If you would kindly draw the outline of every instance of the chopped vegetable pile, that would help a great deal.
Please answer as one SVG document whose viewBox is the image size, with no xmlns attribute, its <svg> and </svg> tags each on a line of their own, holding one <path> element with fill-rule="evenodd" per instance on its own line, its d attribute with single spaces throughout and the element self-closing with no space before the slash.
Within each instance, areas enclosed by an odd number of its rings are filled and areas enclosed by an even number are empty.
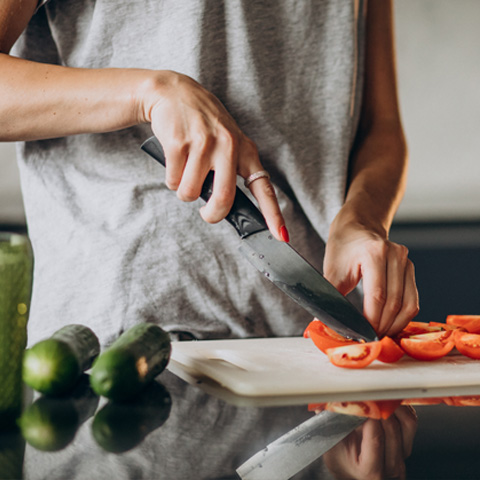
<svg viewBox="0 0 480 480">
<path fill-rule="evenodd" d="M 393 337 L 385 337 L 375 342 L 360 342 L 343 337 L 317 319 L 313 320 L 306 328 L 304 336 L 311 339 L 319 349 L 327 355 L 331 363 L 339 367 L 355 369 L 364 368 L 376 360 L 386 363 L 394 363 L 401 359 L 405 354 L 415 359 L 425 361 L 434 361 L 446 355 L 455 348 L 461 354 L 474 359 L 480 359 L 480 315 L 448 315 L 445 323 L 435 322 L 428 323 L 412 321 L 399 333 Z"/>
</svg>

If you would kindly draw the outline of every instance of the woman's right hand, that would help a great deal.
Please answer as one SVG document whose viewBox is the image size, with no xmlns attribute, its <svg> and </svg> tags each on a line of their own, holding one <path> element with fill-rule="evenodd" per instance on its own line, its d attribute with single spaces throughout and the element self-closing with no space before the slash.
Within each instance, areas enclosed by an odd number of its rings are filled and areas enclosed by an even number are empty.
<svg viewBox="0 0 480 480">
<path fill-rule="evenodd" d="M 215 171 L 213 194 L 201 212 L 202 217 L 209 223 L 218 222 L 228 214 L 234 200 L 237 174 L 247 179 L 251 174 L 264 170 L 253 141 L 246 137 L 218 99 L 190 77 L 172 71 L 122 68 L 102 68 L 98 69 L 76 68 L 33 62 L 10 56 L 10 49 L 27 25 L 37 6 L 39 0 L 3 0 L 0 10 L 0 88 L 3 94 L 0 110 L 0 141 L 20 141 L 53 138 L 84 133 L 98 133 L 109 132 L 148 122 L 152 124 L 153 131 L 163 146 L 167 161 L 167 185 L 176 192 L 181 200 L 192 201 L 199 197 L 204 180 L 211 169 Z M 256 199 L 272 234 L 279 240 L 287 240 L 288 236 L 273 187 L 267 178 L 258 178 L 249 188 Z"/>
<path fill-rule="evenodd" d="M 211 169 L 215 171 L 214 183 L 212 196 L 201 210 L 202 219 L 210 223 L 215 223 L 225 218 L 232 206 L 235 195 L 237 174 L 244 178 L 264 169 L 260 161 L 255 143 L 244 134 L 219 100 L 211 93 L 190 77 L 178 73 L 166 71 L 157 73 L 153 82 L 148 84 L 146 93 L 141 98 L 145 121 L 151 122 L 152 129 L 162 145 L 167 159 L 166 174 L 166 183 L 169 188 L 176 191 L 179 199 L 188 202 L 193 201 L 199 198 L 204 180 Z M 272 234 L 279 240 L 288 240 L 284 220 L 277 201 L 274 189 L 268 178 L 263 177 L 252 182 L 249 188 L 256 199 Z"/>
</svg>

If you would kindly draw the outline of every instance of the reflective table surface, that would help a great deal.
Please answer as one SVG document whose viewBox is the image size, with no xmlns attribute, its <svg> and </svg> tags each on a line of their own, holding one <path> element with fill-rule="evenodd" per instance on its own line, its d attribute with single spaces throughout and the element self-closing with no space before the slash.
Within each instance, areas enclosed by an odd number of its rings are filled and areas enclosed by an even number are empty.
<svg viewBox="0 0 480 480">
<path fill-rule="evenodd" d="M 480 407 L 480 396 L 384 401 L 365 400 L 356 402 L 336 401 L 305 405 L 260 406 L 235 404 L 205 391 L 197 385 L 192 385 L 166 370 L 135 401 L 125 404 L 114 404 L 92 394 L 86 374 L 71 395 L 59 398 L 40 397 L 29 392 L 19 430 L 0 433 L 0 479 L 167 479 L 171 480 L 212 479 L 325 479 L 348 478 L 369 479 L 397 478 L 420 479 L 480 479 Z"/>
</svg>

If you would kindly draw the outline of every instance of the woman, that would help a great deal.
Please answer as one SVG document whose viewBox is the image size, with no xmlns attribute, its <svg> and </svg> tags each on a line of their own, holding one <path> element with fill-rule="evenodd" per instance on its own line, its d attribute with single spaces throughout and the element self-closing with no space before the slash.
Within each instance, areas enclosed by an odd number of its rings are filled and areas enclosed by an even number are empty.
<svg viewBox="0 0 480 480">
<path fill-rule="evenodd" d="M 106 344 L 137 321 L 152 321 L 181 336 L 204 338 L 301 334 L 310 316 L 266 281 L 238 255 L 236 233 L 223 221 L 232 203 L 237 175 L 251 181 L 248 188 L 258 202 L 273 235 L 280 241 L 289 241 L 345 295 L 363 279 L 365 315 L 380 335 L 397 333 L 419 310 L 413 269 L 405 247 L 389 242 L 388 231 L 404 190 L 407 158 L 397 102 L 394 66 L 391 2 L 382 0 L 360 1 L 327 0 L 268 2 L 233 1 L 83 0 L 3 0 L 0 14 L 1 141 L 20 141 L 19 162 L 27 220 L 36 260 L 29 338 L 34 342 L 67 322 L 90 325 Z M 166 172 L 138 150 L 141 142 L 151 134 L 149 125 L 164 147 L 167 160 Z M 203 180 L 211 168 L 216 172 L 213 196 L 205 206 L 197 200 Z"/>
</svg>

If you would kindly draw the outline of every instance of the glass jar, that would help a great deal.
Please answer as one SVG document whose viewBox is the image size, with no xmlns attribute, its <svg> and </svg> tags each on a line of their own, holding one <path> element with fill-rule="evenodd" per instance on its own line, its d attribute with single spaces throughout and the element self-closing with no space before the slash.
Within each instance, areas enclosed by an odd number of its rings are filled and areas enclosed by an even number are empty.
<svg viewBox="0 0 480 480">
<path fill-rule="evenodd" d="M 0 383 L 0 429 L 14 425 L 17 418 L 21 413 L 23 393 L 22 382 L 22 359 L 27 340 L 26 327 L 29 313 L 33 278 L 33 254 L 30 242 L 27 236 L 18 233 L 0 232 Z"/>
</svg>

